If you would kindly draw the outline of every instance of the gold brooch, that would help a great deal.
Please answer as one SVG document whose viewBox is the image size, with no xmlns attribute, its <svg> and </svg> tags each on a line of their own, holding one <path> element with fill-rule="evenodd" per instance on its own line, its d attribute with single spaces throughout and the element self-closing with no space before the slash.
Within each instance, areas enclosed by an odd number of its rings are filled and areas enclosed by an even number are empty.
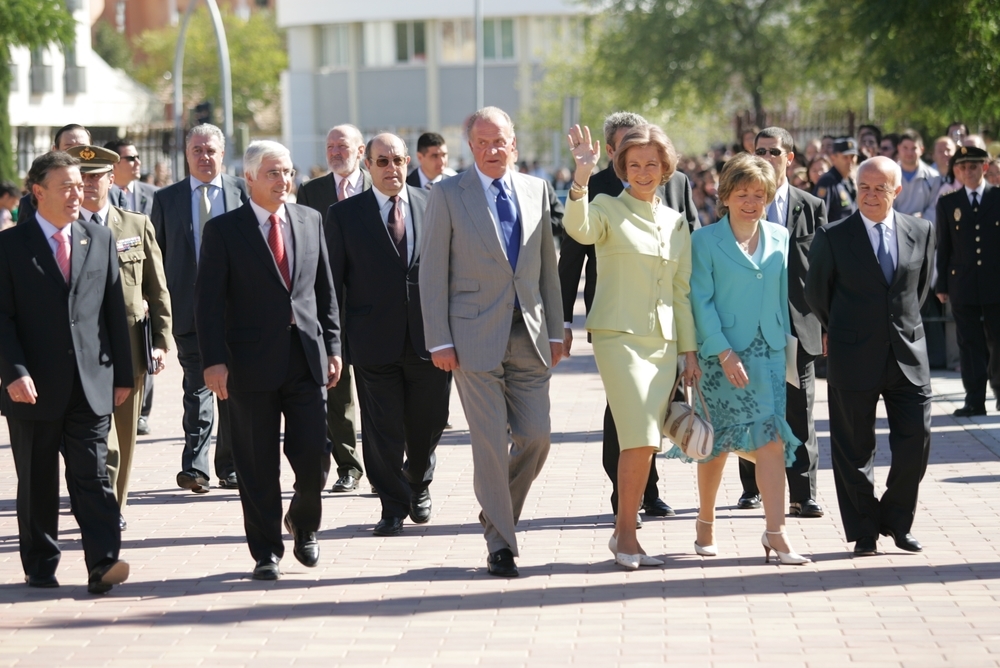
<svg viewBox="0 0 1000 668">
<path fill-rule="evenodd" d="M 956 222 L 960 221 L 961 217 L 961 211 L 960 209 L 956 209 L 954 213 L 954 218 Z"/>
<path fill-rule="evenodd" d="M 88 161 L 92 159 L 96 156 L 95 152 L 89 149 L 84 149 L 80 151 L 79 155 L 82 160 Z"/>
</svg>

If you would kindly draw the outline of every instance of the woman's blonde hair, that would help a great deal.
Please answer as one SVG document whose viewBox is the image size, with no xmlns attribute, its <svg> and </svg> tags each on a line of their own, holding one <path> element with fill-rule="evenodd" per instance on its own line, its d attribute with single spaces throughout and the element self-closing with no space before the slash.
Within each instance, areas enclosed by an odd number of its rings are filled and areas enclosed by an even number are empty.
<svg viewBox="0 0 1000 668">
<path fill-rule="evenodd" d="M 628 149 L 639 147 L 654 146 L 657 150 L 663 169 L 661 180 L 661 185 L 665 184 L 673 174 L 677 166 L 678 158 L 672 143 L 662 129 L 655 125 L 649 124 L 644 124 L 633 127 L 625 134 L 620 143 L 615 149 L 613 164 L 616 175 L 623 181 L 627 180 L 627 168 L 626 164 Z"/>
<path fill-rule="evenodd" d="M 719 176 L 718 199 L 718 210 L 720 217 L 728 213 L 728 208 L 724 203 L 737 189 L 759 185 L 764 187 L 766 191 L 766 205 L 770 204 L 774 197 L 777 188 L 775 175 L 773 167 L 764 159 L 748 153 L 739 153 L 726 162 Z"/>
</svg>

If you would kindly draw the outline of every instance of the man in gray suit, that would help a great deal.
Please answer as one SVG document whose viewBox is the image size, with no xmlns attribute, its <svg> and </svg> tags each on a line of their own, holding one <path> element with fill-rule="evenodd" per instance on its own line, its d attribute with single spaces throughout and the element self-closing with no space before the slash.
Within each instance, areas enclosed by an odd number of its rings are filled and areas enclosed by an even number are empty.
<svg viewBox="0 0 1000 668">
<path fill-rule="evenodd" d="M 187 135 L 185 151 L 190 177 L 155 192 L 151 217 L 162 256 L 172 307 L 172 330 L 179 362 L 183 370 L 183 427 L 185 438 L 181 470 L 175 478 L 179 487 L 198 493 L 209 492 L 209 447 L 215 420 L 212 392 L 205 385 L 194 316 L 195 284 L 203 228 L 211 218 L 240 207 L 249 200 L 244 180 L 221 173 L 226 141 L 221 130 L 214 125 L 202 124 L 191 129 Z M 226 403 L 219 400 L 220 423 L 214 466 L 222 488 L 238 489 L 233 458 Z"/>
<path fill-rule="evenodd" d="M 514 558 L 518 554 L 515 527 L 531 484 L 542 468 L 550 447 L 549 386 L 551 370 L 563 356 L 559 279 L 544 181 L 508 169 L 509 153 L 516 147 L 512 120 L 502 109 L 487 106 L 471 116 L 466 128 L 476 167 L 442 182 L 430 191 L 419 281 L 426 345 L 436 367 L 453 373 L 469 425 L 474 459 L 474 488 L 482 509 L 480 516 L 489 550 L 488 573 L 502 577 L 518 576 Z"/>
</svg>

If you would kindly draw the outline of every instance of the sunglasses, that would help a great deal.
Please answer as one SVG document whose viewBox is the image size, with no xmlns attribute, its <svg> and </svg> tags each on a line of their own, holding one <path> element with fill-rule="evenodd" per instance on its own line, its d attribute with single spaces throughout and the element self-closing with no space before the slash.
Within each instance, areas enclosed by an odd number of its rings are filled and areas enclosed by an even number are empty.
<svg viewBox="0 0 1000 668">
<path fill-rule="evenodd" d="M 132 156 L 121 156 L 121 159 L 129 162 L 132 163 L 140 160 L 140 156 L 139 155 L 136 155 Z"/>
<path fill-rule="evenodd" d="M 754 155 L 762 157 L 766 156 L 769 154 L 773 157 L 778 157 L 782 156 L 786 152 L 782 149 L 778 148 L 772 148 L 768 149 L 764 148 L 757 148 Z"/>
<path fill-rule="evenodd" d="M 384 168 L 388 166 L 390 162 L 389 158 L 383 157 L 378 157 L 375 161 L 376 166 L 380 168 Z M 399 167 L 404 166 L 406 159 L 402 156 L 394 156 L 391 161 L 394 166 Z"/>
</svg>

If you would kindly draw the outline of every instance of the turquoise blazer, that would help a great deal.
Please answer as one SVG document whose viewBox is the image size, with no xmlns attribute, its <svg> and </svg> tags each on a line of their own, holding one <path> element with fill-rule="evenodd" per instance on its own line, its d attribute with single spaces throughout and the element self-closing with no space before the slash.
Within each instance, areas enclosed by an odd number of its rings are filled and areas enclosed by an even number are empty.
<svg viewBox="0 0 1000 668">
<path fill-rule="evenodd" d="M 759 328 L 771 349 L 783 350 L 786 345 L 786 334 L 790 333 L 788 305 L 788 262 L 789 234 L 784 227 L 762 220 L 760 238 L 763 247 L 760 265 L 755 264 L 738 246 L 727 215 L 717 223 L 697 230 L 692 235 L 692 251 L 691 304 L 694 317 L 699 354 L 706 359 L 717 355 L 730 348 L 738 352 L 749 347 Z"/>
</svg>

